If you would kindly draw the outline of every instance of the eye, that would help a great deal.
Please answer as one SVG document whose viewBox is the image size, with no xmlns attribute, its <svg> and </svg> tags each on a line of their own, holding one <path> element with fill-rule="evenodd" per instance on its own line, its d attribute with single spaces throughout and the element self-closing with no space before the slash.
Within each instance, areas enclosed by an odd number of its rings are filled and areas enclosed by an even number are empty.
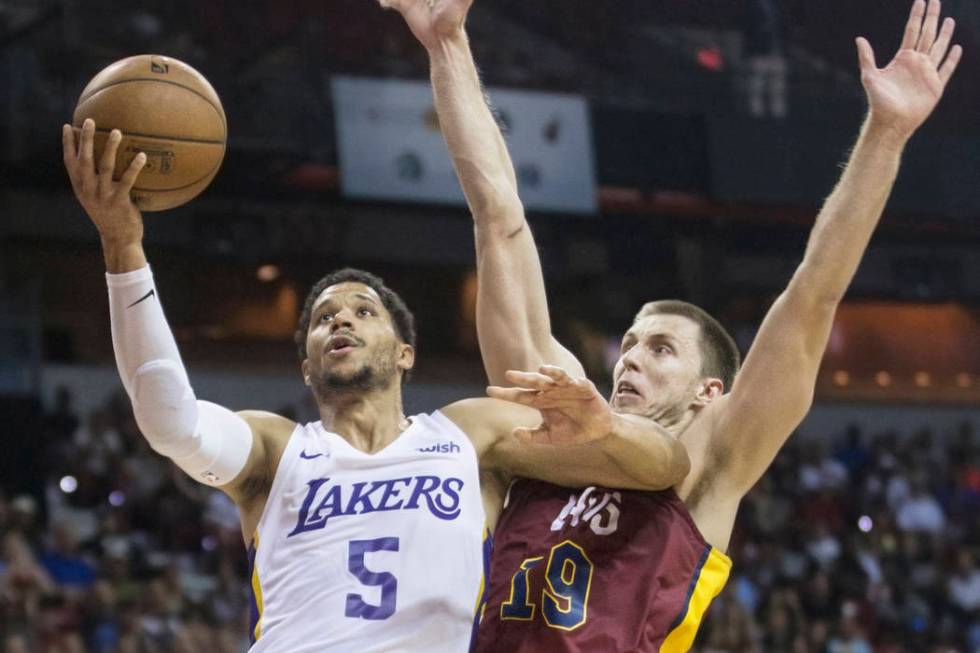
<svg viewBox="0 0 980 653">
<path fill-rule="evenodd" d="M 319 321 L 322 322 L 327 322 L 331 321 L 333 316 L 329 313 L 325 313 L 320 316 Z"/>
<path fill-rule="evenodd" d="M 654 349 L 655 353 L 659 355 L 662 354 L 670 354 L 674 352 L 669 346 L 661 344 L 662 345 L 656 345 Z"/>
<path fill-rule="evenodd" d="M 627 351 L 632 347 L 634 343 L 630 340 L 624 340 L 621 345 L 620 349 L 621 353 L 625 353 Z"/>
<path fill-rule="evenodd" d="M 358 311 L 358 315 L 363 317 L 364 316 L 371 316 L 375 315 L 375 311 L 373 309 L 366 307 L 361 307 Z"/>
</svg>

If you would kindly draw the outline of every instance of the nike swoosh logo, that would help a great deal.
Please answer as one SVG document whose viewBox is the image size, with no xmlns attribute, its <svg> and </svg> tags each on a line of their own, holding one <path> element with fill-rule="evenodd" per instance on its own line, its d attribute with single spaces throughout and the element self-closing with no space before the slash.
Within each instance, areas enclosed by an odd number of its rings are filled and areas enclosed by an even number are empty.
<svg viewBox="0 0 980 653">
<path fill-rule="evenodd" d="M 300 453 L 300 457 L 303 459 L 310 460 L 315 459 L 322 456 L 329 457 L 329 454 L 318 453 L 313 455 L 308 455 L 305 450 Z"/>
<path fill-rule="evenodd" d="M 152 289 L 142 297 L 131 304 L 126 308 L 130 308 L 138 304 L 155 295 L 155 289 Z"/>
</svg>

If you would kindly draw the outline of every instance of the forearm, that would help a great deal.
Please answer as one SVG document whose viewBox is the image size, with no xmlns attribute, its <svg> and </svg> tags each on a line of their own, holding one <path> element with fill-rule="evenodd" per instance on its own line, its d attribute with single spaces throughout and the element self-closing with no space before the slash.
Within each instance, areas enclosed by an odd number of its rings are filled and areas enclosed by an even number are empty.
<svg viewBox="0 0 980 653">
<path fill-rule="evenodd" d="M 107 273 L 113 346 L 120 376 L 133 405 L 134 415 L 143 434 L 153 449 L 170 458 L 197 481 L 216 486 L 228 484 L 243 469 L 251 449 L 251 431 L 244 421 L 223 407 L 197 401 L 186 374 L 177 345 L 161 308 L 151 272 L 143 257 L 144 266 L 122 273 Z M 142 255 L 142 249 L 121 253 L 110 269 L 124 269 L 137 262 Z"/>
<path fill-rule="evenodd" d="M 678 483 L 686 477 L 690 469 L 690 462 L 686 449 L 679 440 L 667 433 L 651 420 L 638 416 L 613 413 L 612 428 L 608 436 L 594 442 L 597 449 L 627 476 L 638 484 L 649 489 L 665 489 Z"/>
<path fill-rule="evenodd" d="M 801 284 L 813 299 L 837 302 L 842 298 L 855 273 L 885 206 L 896 178 L 906 138 L 877 125 L 870 116 L 863 126 L 858 140 L 839 182 L 820 212 L 810 235 L 804 258 L 793 280 L 797 284 Z"/>
<path fill-rule="evenodd" d="M 442 132 L 478 229 L 491 226 L 509 233 L 522 227 L 524 218 L 517 192 L 516 178 L 505 140 L 488 106 L 465 32 L 461 30 L 454 38 L 444 39 L 435 47 L 429 50 L 429 54 L 434 101 Z"/>
<path fill-rule="evenodd" d="M 493 384 L 504 384 L 504 373 L 509 369 L 536 369 L 543 364 L 559 365 L 576 374 L 582 373 L 579 362 L 552 337 L 542 269 L 533 237 L 527 224 L 517 190 L 516 178 L 505 140 L 488 107 L 465 32 L 460 31 L 456 37 L 444 40 L 436 47 L 429 50 L 434 101 L 443 134 L 474 219 L 478 274 L 477 321 L 479 341 L 488 377 Z"/>
</svg>

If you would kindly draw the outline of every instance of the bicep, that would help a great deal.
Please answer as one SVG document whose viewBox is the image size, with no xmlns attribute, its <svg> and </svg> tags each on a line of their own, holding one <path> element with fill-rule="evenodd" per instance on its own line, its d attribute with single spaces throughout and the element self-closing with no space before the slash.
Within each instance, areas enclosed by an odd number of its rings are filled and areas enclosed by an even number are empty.
<svg viewBox="0 0 980 653">
<path fill-rule="evenodd" d="M 574 376 L 584 375 L 583 368 L 577 359 L 553 337 L 541 264 L 532 234 L 521 212 L 519 219 L 505 221 L 512 227 L 490 226 L 476 228 L 478 277 L 477 310 L 477 329 L 482 356 L 491 384 L 506 385 L 504 374 L 508 369 L 535 370 L 544 364 L 561 366 Z"/>
<path fill-rule="evenodd" d="M 806 415 L 812 404 L 817 375 L 832 325 L 837 303 L 824 301 L 808 294 L 805 288 L 791 283 L 790 287 L 778 298 L 764 320 L 726 401 L 718 436 L 735 438 L 740 442 L 734 462 L 739 464 L 738 478 L 749 487 L 760 477 L 789 436 Z"/>
</svg>

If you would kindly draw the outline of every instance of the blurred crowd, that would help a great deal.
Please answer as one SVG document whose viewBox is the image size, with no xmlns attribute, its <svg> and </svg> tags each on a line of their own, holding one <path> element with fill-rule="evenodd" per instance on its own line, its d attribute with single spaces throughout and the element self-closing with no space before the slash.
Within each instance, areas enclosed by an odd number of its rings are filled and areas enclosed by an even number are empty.
<svg viewBox="0 0 980 653">
<path fill-rule="evenodd" d="M 728 585 L 709 610 L 694 650 L 703 653 L 939 653 L 980 651 L 980 442 L 966 424 L 956 433 L 860 433 L 855 427 L 833 438 L 797 437 L 779 454 L 771 469 L 744 502 L 729 553 L 735 563 Z M 77 416 L 68 390 L 62 390 L 31 433 L 42 441 L 44 485 L 40 496 L 0 491 L 0 653 L 74 653 L 241 652 L 247 648 L 247 561 L 234 505 L 221 493 L 196 485 L 147 447 L 136 426 L 124 395 L 116 395 L 88 416 Z"/>
<path fill-rule="evenodd" d="M 235 506 L 225 495 L 194 483 L 148 447 L 137 428 L 125 395 L 117 396 L 83 419 L 74 413 L 68 390 L 59 390 L 55 404 L 35 428 L 22 431 L 42 440 L 45 477 L 42 496 L 0 494 L 0 653 L 199 653 L 238 653 L 248 648 L 246 555 Z"/>
<path fill-rule="evenodd" d="M 695 650 L 705 653 L 738 652 L 794 653 L 943 653 L 980 651 L 980 510 L 980 447 L 971 426 L 964 424 L 955 435 L 931 432 L 864 434 L 853 428 L 832 442 L 799 438 L 781 452 L 768 473 L 744 500 L 730 552 L 734 565 L 729 584 L 712 606 Z"/>
</svg>

